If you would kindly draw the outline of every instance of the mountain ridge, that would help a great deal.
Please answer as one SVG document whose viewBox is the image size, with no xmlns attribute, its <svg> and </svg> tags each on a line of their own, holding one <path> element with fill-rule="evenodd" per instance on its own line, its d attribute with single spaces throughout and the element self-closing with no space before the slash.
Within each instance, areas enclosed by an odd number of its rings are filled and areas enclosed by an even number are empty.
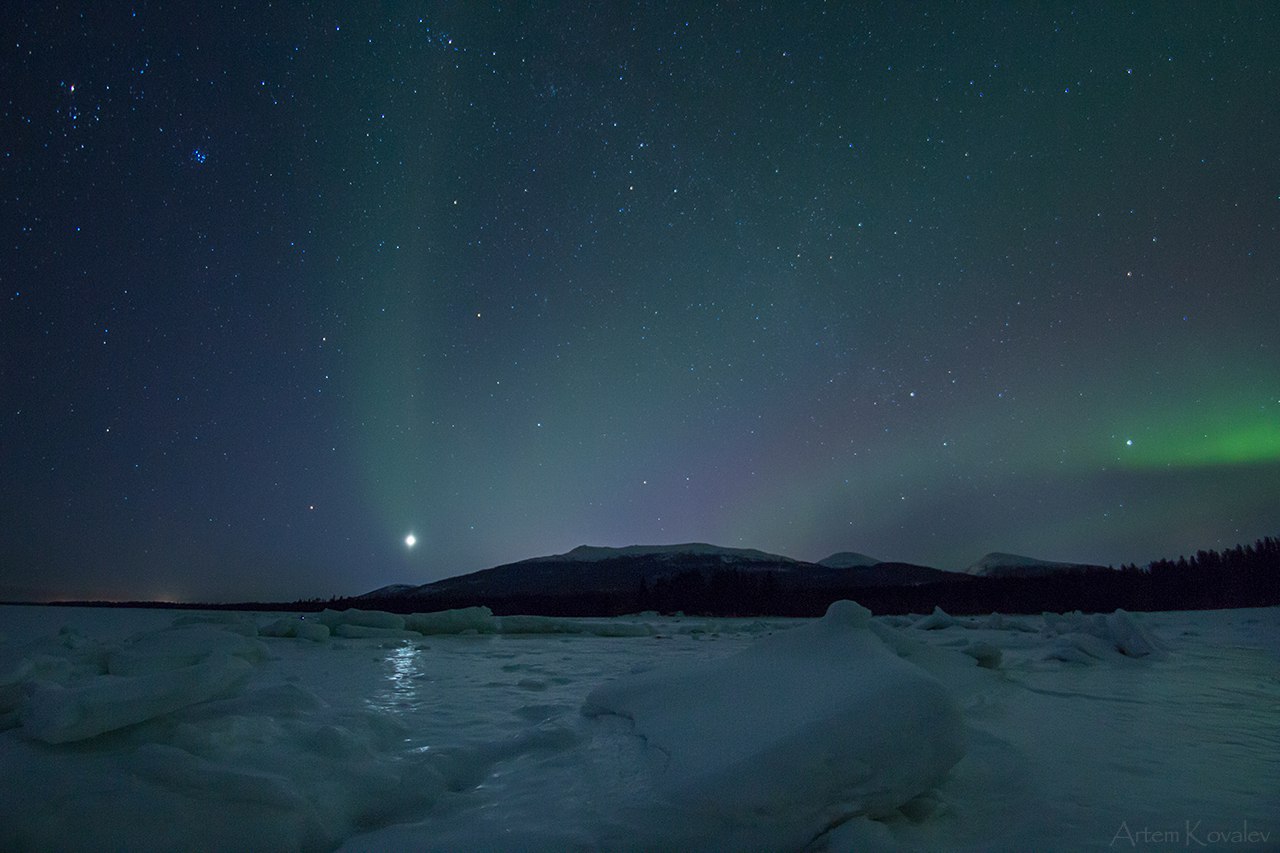
<svg viewBox="0 0 1280 853">
<path fill-rule="evenodd" d="M 564 553 L 534 557 L 420 585 L 393 584 L 365 593 L 356 598 L 463 599 L 479 601 L 523 595 L 617 594 L 692 573 L 707 577 L 726 570 L 761 576 L 770 575 L 783 587 L 813 589 L 840 586 L 913 586 L 940 580 L 966 578 L 963 574 L 912 564 L 880 560 L 855 552 L 840 552 L 817 564 L 755 549 L 722 547 L 702 542 L 664 545 L 635 545 L 620 547 L 580 545 Z"/>
<path fill-rule="evenodd" d="M 858 552 L 843 551 L 835 553 L 817 562 L 818 565 L 835 568 L 868 567 L 887 562 Z"/>
<path fill-rule="evenodd" d="M 736 558 L 771 560 L 782 562 L 802 562 L 789 557 L 753 549 L 723 547 L 700 542 L 665 545 L 633 545 L 619 547 L 580 545 L 562 554 L 528 558 L 517 563 L 544 562 L 558 560 L 568 560 L 591 562 L 618 557 L 637 556 L 654 556 L 664 554 L 695 554 Z"/>
<path fill-rule="evenodd" d="M 977 577 L 1036 577 L 1050 575 L 1062 572 L 1106 569 L 1107 567 L 1093 564 L 1051 561 L 1004 552 L 989 552 L 977 561 L 964 569 L 962 573 Z"/>
<path fill-rule="evenodd" d="M 533 557 L 418 585 L 398 583 L 385 586 L 354 597 L 358 599 L 385 599 L 469 601 L 480 602 L 523 596 L 614 595 L 631 592 L 683 575 L 698 574 L 705 578 L 726 571 L 772 578 L 779 588 L 792 590 L 843 587 L 919 586 L 942 581 L 960 581 L 978 578 L 1046 577 L 1060 573 L 1106 569 L 1096 565 L 1045 560 L 994 550 L 960 571 L 879 559 L 854 551 L 840 551 L 814 563 L 755 549 L 720 546 L 698 541 L 674 544 L 611 546 L 579 545 L 563 553 Z"/>
</svg>

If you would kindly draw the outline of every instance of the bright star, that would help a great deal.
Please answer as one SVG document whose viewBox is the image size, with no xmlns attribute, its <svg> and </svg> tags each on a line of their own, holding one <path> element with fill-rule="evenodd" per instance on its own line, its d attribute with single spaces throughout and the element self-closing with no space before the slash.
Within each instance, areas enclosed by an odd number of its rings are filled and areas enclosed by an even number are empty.
<svg viewBox="0 0 1280 853">
<path fill-rule="evenodd" d="M 414 547 L 417 541 L 415 534 L 410 533 L 405 537 L 404 541 L 406 546 L 410 548 Z"/>
</svg>

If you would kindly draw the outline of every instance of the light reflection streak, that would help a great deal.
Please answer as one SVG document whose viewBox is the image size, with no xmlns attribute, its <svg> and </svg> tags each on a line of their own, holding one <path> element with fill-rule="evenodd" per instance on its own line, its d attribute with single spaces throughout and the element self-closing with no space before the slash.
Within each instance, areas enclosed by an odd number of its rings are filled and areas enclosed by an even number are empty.
<svg viewBox="0 0 1280 853">
<path fill-rule="evenodd" d="M 383 662 L 386 668 L 384 688 L 366 700 L 367 706 L 375 710 L 397 714 L 413 712 L 420 703 L 420 684 L 426 677 L 421 658 L 421 649 L 411 644 L 406 644 L 391 650 Z"/>
</svg>

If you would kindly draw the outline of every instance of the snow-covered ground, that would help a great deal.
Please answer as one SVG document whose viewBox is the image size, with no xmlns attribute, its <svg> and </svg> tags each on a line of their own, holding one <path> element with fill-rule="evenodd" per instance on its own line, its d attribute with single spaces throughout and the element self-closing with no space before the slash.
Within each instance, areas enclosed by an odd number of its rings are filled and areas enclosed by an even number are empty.
<svg viewBox="0 0 1280 853">
<path fill-rule="evenodd" d="M 498 619 L 481 610 L 417 617 L 352 612 L 314 617 L 0 606 L 0 849 L 403 850 L 889 850 L 1280 849 L 1280 609 L 956 619 L 943 615 L 873 618 L 855 604 L 842 603 L 821 620 L 702 620 L 641 616 L 616 620 Z"/>
</svg>

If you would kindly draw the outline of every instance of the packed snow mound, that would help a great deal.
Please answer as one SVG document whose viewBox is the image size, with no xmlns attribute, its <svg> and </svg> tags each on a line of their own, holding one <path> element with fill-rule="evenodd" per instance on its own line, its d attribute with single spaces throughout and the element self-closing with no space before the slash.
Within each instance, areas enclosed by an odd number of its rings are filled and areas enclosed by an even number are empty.
<svg viewBox="0 0 1280 853">
<path fill-rule="evenodd" d="M 332 628 L 332 636 L 349 639 L 407 640 L 421 639 L 422 635 L 408 630 L 391 628 L 381 628 L 350 624 L 338 624 Z"/>
<path fill-rule="evenodd" d="M 221 623 L 180 618 L 174 628 L 137 634 L 115 647 L 103 648 L 63 631 L 58 644 L 43 643 L 45 654 L 31 655 L 21 667 L 0 678 L 0 710 L 10 712 L 9 724 L 20 724 L 25 735 L 52 744 L 80 741 L 170 714 L 174 711 L 233 694 L 245 684 L 253 667 L 267 658 L 267 647 L 245 632 L 255 632 L 251 623 L 236 619 Z"/>
<path fill-rule="evenodd" d="M 870 630 L 870 612 L 853 601 L 833 603 L 822 620 L 764 638 L 735 656 L 676 669 L 632 675 L 594 689 L 585 700 L 582 713 L 592 718 L 613 715 L 632 721 L 634 730 L 661 759 L 658 785 L 674 800 L 733 820 L 779 820 L 796 827 L 827 827 L 856 815 L 884 816 L 941 782 L 966 749 L 960 707 L 938 680 L 896 654 Z"/>
<path fill-rule="evenodd" d="M 0 778 L 0 850 L 118 849 L 159 851 L 195 847 L 212 850 L 329 850 L 360 829 L 428 811 L 440 797 L 478 785 L 496 764 L 536 750 L 565 749 L 575 741 L 567 729 L 544 728 L 493 743 L 462 744 L 405 753 L 411 732 L 395 714 L 372 708 L 335 708 L 310 691 L 266 673 L 280 663 L 255 636 L 305 636 L 309 627 L 328 637 L 328 627 L 317 621 L 285 616 L 258 628 L 253 618 L 229 620 L 177 618 L 173 627 L 136 634 L 121 642 L 102 644 L 70 631 L 0 647 L 0 767 L 15 769 Z M 321 653 L 305 645 L 292 650 L 295 661 Z M 357 621 L 381 621 L 383 617 L 353 614 Z M 336 621 L 337 629 L 363 627 Z"/>
<path fill-rule="evenodd" d="M 316 642 L 327 640 L 331 634 L 330 628 L 325 624 L 314 621 L 307 621 L 300 617 L 283 617 L 258 628 L 259 636 L 282 638 L 297 638 L 306 639 Z"/>
<path fill-rule="evenodd" d="M 933 612 L 926 616 L 884 617 L 886 623 L 901 627 L 909 626 L 919 630 L 940 630 L 955 627 L 964 629 L 1030 633 L 1038 633 L 1042 630 L 1021 620 L 1008 617 L 999 613 L 993 613 L 984 619 L 976 617 L 955 617 L 948 614 L 936 605 Z"/>
<path fill-rule="evenodd" d="M 406 621 L 403 616 L 387 612 L 351 608 L 340 611 L 326 608 L 315 619 L 329 627 L 331 631 L 341 625 L 400 631 L 405 629 Z"/>
<path fill-rule="evenodd" d="M 250 663 L 259 663 L 267 657 L 267 649 L 261 642 L 241 633 L 210 624 L 196 623 L 178 623 L 174 628 L 137 635 L 106 654 L 106 672 L 112 675 L 131 676 L 164 672 L 203 663 L 217 656 L 240 658 Z"/>
<path fill-rule="evenodd" d="M 98 676 L 106 671 L 105 656 L 107 650 L 95 641 L 86 638 L 74 630 L 64 627 L 57 635 L 31 639 L 23 642 L 0 646 L 0 732 L 19 725 L 18 709 L 26 693 L 36 683 L 49 683 L 62 684 L 76 678 Z"/>
<path fill-rule="evenodd" d="M 247 681 L 253 666 L 243 659 L 222 654 L 200 663 L 171 670 L 133 676 L 102 675 L 71 686 L 38 682 L 33 685 L 21 706 L 19 714 L 24 733 L 33 738 L 52 744 L 80 741 L 156 718 L 190 706 L 236 693 Z"/>
<path fill-rule="evenodd" d="M 915 622 L 912 627 L 921 630 L 938 630 L 951 627 L 960 624 L 956 619 L 945 612 L 939 606 L 935 606 L 934 610 L 930 615 L 923 617 Z"/>
<path fill-rule="evenodd" d="M 819 561 L 818 565 L 830 568 L 842 568 L 869 567 L 884 562 L 868 555 L 855 552 L 838 552 Z"/>
<path fill-rule="evenodd" d="M 490 608 L 478 606 L 427 613 L 415 613 L 405 617 L 405 629 L 424 635 L 433 635 L 473 633 L 495 633 L 498 625 Z"/>
<path fill-rule="evenodd" d="M 962 653 L 974 659 L 980 668 L 995 669 L 1000 668 L 1003 658 L 1003 652 L 999 647 L 985 642 L 979 641 L 960 647 Z"/>
<path fill-rule="evenodd" d="M 1110 614 L 1083 614 L 1078 612 L 1063 614 L 1043 613 L 1046 635 L 1058 640 L 1049 652 L 1047 658 L 1079 663 L 1088 663 L 1120 655 L 1132 658 L 1160 658 L 1164 656 L 1164 647 L 1158 639 L 1126 611 L 1119 609 Z"/>
<path fill-rule="evenodd" d="M 992 613 L 981 626 L 989 630 L 1029 633 L 1036 633 L 1037 629 L 1023 621 L 1008 617 L 1000 613 Z"/>
</svg>

